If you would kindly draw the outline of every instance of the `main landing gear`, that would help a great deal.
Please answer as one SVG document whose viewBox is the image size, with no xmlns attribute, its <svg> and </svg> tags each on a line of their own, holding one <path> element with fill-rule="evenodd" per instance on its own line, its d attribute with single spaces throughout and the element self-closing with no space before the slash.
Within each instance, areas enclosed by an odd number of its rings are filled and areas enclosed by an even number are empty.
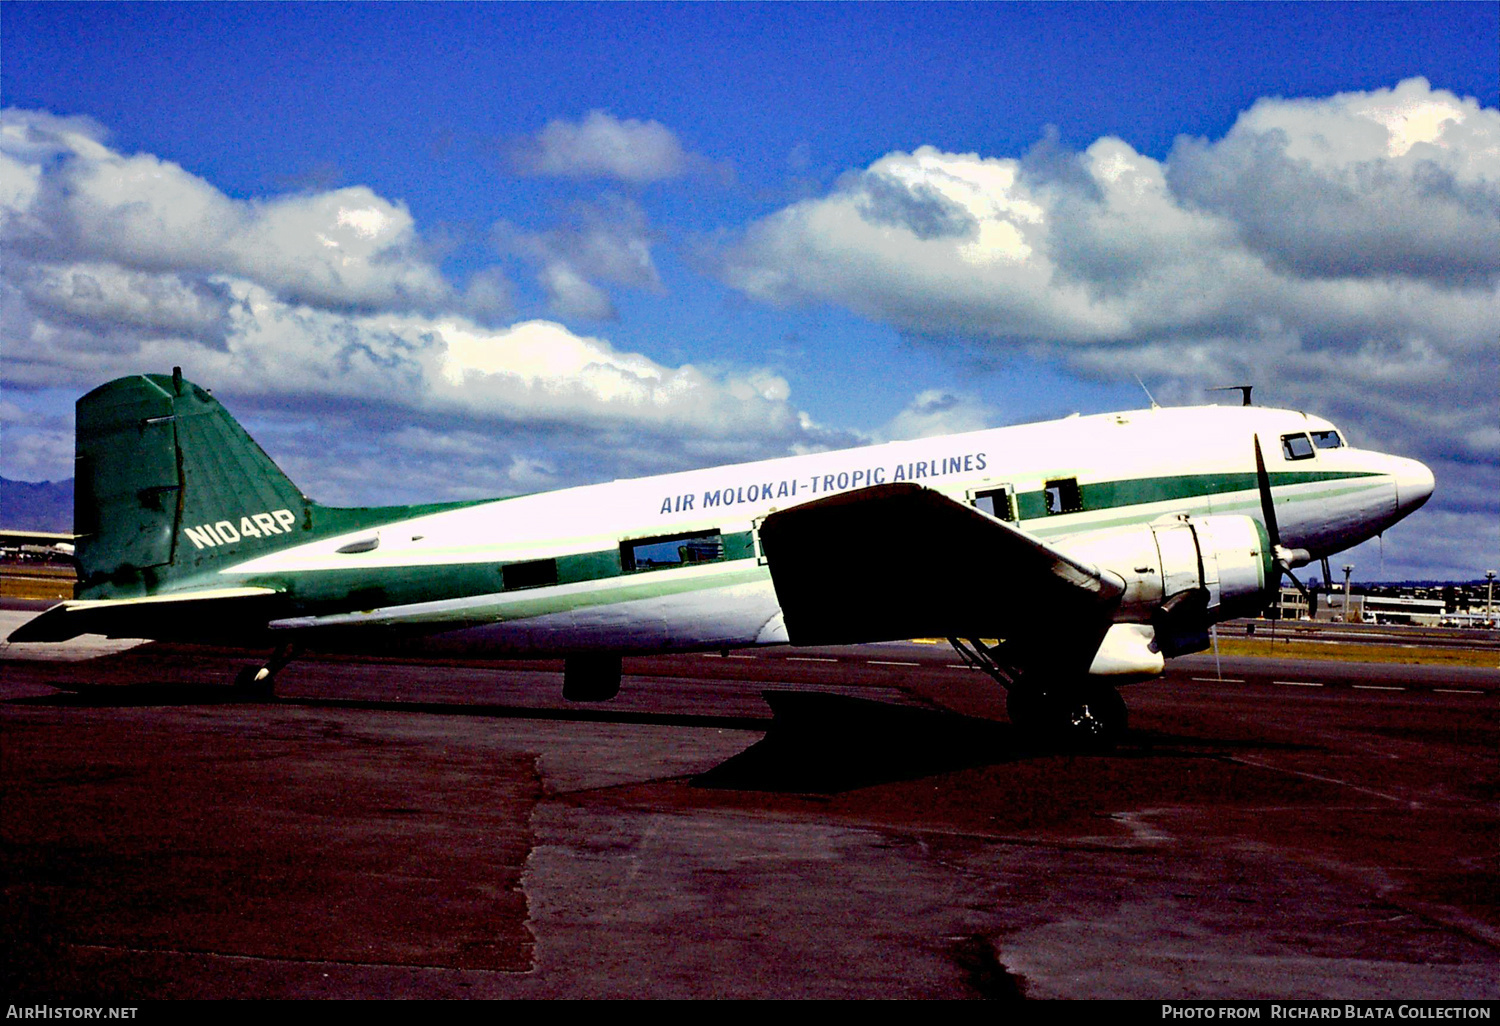
<svg viewBox="0 0 1500 1026">
<path fill-rule="evenodd" d="M 1022 673 L 999 660 L 996 650 L 975 639 L 964 641 L 950 637 L 950 642 L 968 664 L 984 671 L 1005 688 L 1007 716 L 1018 730 L 1045 743 L 1092 751 L 1105 751 L 1113 748 L 1125 732 L 1128 720 L 1127 706 L 1114 687 L 1085 679 L 1076 681 L 1059 680 L 1039 681 L 1036 673 Z"/>
<path fill-rule="evenodd" d="M 1108 750 L 1116 744 L 1125 731 L 1128 719 L 1127 707 L 1116 689 L 1105 685 L 1084 684 L 1064 694 L 1038 688 L 1011 687 L 1007 693 L 1007 713 L 1013 725 L 1028 732 L 1057 739 L 1070 746 L 1091 750 Z"/>
<path fill-rule="evenodd" d="M 236 691 L 255 699 L 268 699 L 274 697 L 274 676 L 300 653 L 300 647 L 292 644 L 282 644 L 262 666 L 245 667 L 236 674 L 234 685 Z"/>
</svg>

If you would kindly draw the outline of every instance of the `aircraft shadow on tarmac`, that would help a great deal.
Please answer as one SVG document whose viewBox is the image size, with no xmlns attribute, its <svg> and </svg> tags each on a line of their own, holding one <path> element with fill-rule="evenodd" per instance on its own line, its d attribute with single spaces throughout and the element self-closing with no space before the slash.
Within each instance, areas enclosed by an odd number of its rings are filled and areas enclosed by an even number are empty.
<svg viewBox="0 0 1500 1026">
<path fill-rule="evenodd" d="M 479 718 L 526 719 L 697 727 L 724 729 L 765 730 L 772 722 L 763 716 L 710 715 L 644 711 L 591 705 L 556 707 L 470 702 L 438 702 L 403 699 L 380 700 L 288 695 L 268 696 L 221 684 L 167 683 L 130 684 L 52 683 L 58 693 L 9 699 L 7 704 L 87 708 L 164 707 L 226 705 L 309 708 L 364 711 L 382 711 Z"/>
<path fill-rule="evenodd" d="M 1025 752 L 1019 733 L 1011 724 L 965 716 L 957 713 L 819 692 L 766 691 L 764 697 L 774 714 L 764 739 L 692 780 L 696 786 L 737 790 L 831 793 L 1008 761 Z"/>
<path fill-rule="evenodd" d="M 831 693 L 766 691 L 764 696 L 775 716 L 763 740 L 693 779 L 695 785 L 712 788 L 813 793 L 832 793 L 1000 763 L 1056 756 L 1134 758 L 1168 755 L 1216 756 L 1230 749 L 1303 748 L 1274 742 L 1201 738 L 1150 731 L 1129 731 L 1119 748 L 1109 753 L 1061 752 L 1053 743 L 1003 722 L 972 717 L 945 710 L 893 704 Z"/>
<path fill-rule="evenodd" d="M 835 793 L 881 784 L 922 778 L 963 769 L 1060 755 L 1057 746 L 1006 723 L 943 710 L 815 691 L 764 691 L 773 717 L 687 714 L 572 705 L 564 708 L 449 702 L 392 701 L 290 696 L 262 698 L 219 684 L 151 683 L 130 685 L 75 684 L 56 694 L 10 699 L 10 704 L 92 708 L 215 705 L 259 705 L 404 712 L 418 714 L 694 727 L 765 731 L 761 740 L 691 780 L 695 786 L 718 789 L 805 793 Z M 1136 729 L 1128 731 L 1119 747 L 1108 753 L 1068 752 L 1069 757 L 1149 758 L 1163 756 L 1219 757 L 1233 750 L 1303 749 L 1309 747 L 1258 739 L 1225 739 Z"/>
<path fill-rule="evenodd" d="M 1112 757 L 1116 759 L 1169 756 L 1221 757 L 1233 750 L 1301 750 L 1309 745 L 1254 739 L 1205 738 L 1150 730 L 1130 730 L 1114 751 L 1064 751 L 1009 724 L 940 709 L 890 703 L 816 691 L 764 691 L 765 700 L 774 716 L 764 738 L 692 779 L 695 786 L 782 792 L 831 793 L 1007 762 L 1048 757 Z"/>
<path fill-rule="evenodd" d="M 59 691 L 55 694 L 30 696 L 10 699 L 8 704 L 96 708 L 176 706 L 237 704 L 256 700 L 233 688 L 220 685 L 152 683 L 126 685 L 81 683 L 75 684 L 52 683 Z"/>
</svg>

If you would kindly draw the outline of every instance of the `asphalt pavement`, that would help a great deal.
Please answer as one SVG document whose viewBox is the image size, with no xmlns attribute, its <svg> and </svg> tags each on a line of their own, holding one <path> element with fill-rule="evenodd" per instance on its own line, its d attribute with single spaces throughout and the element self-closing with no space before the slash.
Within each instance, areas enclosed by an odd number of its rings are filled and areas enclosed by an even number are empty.
<svg viewBox="0 0 1500 1026">
<path fill-rule="evenodd" d="M 629 658 L 619 700 L 585 707 L 562 701 L 560 663 L 419 662 L 310 656 L 286 668 L 271 701 L 248 701 L 227 687 L 234 671 L 264 653 L 149 644 L 61 662 L 7 648 L 0 663 L 0 986 L 17 1000 L 274 997 L 984 997 L 1010 1001 L 1058 997 L 1500 998 L 1500 808 L 1500 671 L 1195 656 L 1175 661 L 1162 681 L 1125 688 L 1132 728 L 1113 754 L 1052 752 L 1006 722 L 1000 690 L 941 645 L 904 644 Z"/>
</svg>

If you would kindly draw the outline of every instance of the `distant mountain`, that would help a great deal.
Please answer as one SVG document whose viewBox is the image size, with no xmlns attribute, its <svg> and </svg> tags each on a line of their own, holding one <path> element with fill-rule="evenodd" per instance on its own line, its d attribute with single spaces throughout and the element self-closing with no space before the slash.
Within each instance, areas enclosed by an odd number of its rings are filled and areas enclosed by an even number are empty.
<svg viewBox="0 0 1500 1026">
<path fill-rule="evenodd" d="M 0 529 L 71 533 L 73 516 L 73 479 L 35 483 L 9 480 L 0 476 Z"/>
</svg>

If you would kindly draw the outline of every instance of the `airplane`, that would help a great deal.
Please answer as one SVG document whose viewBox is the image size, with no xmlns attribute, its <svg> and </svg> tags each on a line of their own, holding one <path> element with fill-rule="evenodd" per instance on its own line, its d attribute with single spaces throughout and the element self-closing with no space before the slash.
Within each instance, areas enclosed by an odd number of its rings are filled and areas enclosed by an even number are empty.
<svg viewBox="0 0 1500 1026">
<path fill-rule="evenodd" d="M 619 693 L 623 654 L 845 644 L 939 636 L 1005 688 L 1008 715 L 1017 726 L 1060 742 L 1107 748 L 1125 729 L 1128 714 L 1117 687 L 1160 676 L 1166 658 L 1207 648 L 1211 624 L 1261 611 L 1294 569 L 1375 536 L 1419 508 L 1433 492 L 1434 475 L 1419 461 L 1355 448 L 1331 422 L 1306 413 L 1248 405 L 1151 408 L 787 457 L 491 500 L 369 508 L 333 508 L 307 499 L 210 393 L 174 370 L 112 380 L 77 400 L 75 503 L 77 593 L 11 633 L 15 643 L 61 641 L 80 635 L 216 642 L 271 650 L 263 664 L 240 671 L 235 686 L 269 696 L 277 672 L 306 649 L 564 658 L 563 695 L 573 701 L 603 701 Z"/>
</svg>

